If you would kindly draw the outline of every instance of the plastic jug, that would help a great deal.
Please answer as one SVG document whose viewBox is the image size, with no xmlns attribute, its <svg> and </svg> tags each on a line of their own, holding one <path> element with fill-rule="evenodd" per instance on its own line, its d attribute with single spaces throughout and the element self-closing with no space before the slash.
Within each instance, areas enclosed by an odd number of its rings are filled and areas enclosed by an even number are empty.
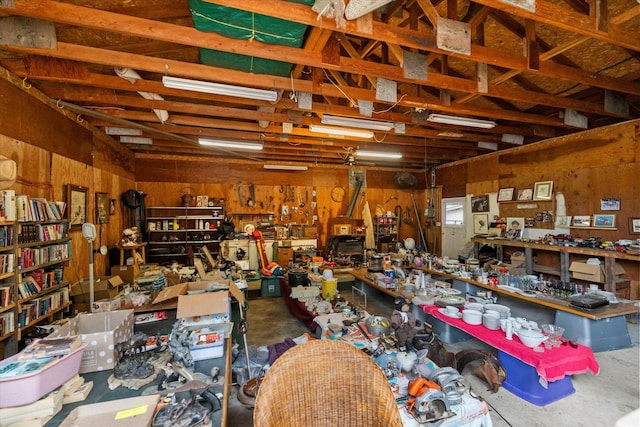
<svg viewBox="0 0 640 427">
<path fill-rule="evenodd" d="M 321 284 L 321 294 L 322 298 L 329 301 L 335 299 L 337 292 L 337 279 L 322 279 Z"/>
</svg>

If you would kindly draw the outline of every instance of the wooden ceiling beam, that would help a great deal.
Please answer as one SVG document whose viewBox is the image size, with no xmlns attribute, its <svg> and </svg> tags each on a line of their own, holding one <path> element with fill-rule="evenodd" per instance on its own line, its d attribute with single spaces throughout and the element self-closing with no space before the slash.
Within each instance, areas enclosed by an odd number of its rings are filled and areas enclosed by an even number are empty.
<svg viewBox="0 0 640 427">
<path fill-rule="evenodd" d="M 251 42 L 223 37 L 212 33 L 205 33 L 191 28 L 155 21 L 132 17 L 46 0 L 16 0 L 16 8 L 0 7 L 0 12 L 16 14 L 92 28 L 167 41 L 171 41 L 182 44 L 238 53 L 265 58 L 320 67 L 333 68 L 332 64 L 323 63 L 320 56 L 302 49 L 271 45 L 255 41 Z M 373 34 L 384 34 L 384 40 L 395 44 L 429 50 L 524 71 L 528 70 L 525 58 L 518 58 L 496 49 L 490 49 L 472 45 L 471 56 L 442 51 L 435 47 L 435 38 L 426 34 L 387 25 L 373 20 L 374 30 Z M 631 94 L 640 94 L 640 84 L 633 82 L 627 82 L 554 64 L 541 64 L 539 72 L 544 75 Z M 281 2 L 283 8 L 275 7 L 273 3 L 251 0 L 245 0 L 241 5 L 234 1 L 229 6 L 245 10 L 258 8 L 262 10 L 257 12 L 315 26 L 323 26 L 327 24 L 317 20 L 309 7 L 288 2 Z M 338 68 L 349 67 L 346 71 L 358 74 L 360 68 L 367 68 L 370 74 L 375 72 L 377 77 L 382 77 L 389 73 L 397 80 L 406 81 L 401 72 L 393 67 L 384 66 L 376 67 L 366 61 L 358 61 L 351 59 L 351 62 L 341 63 Z M 438 85 L 445 81 L 450 85 L 463 82 L 448 81 L 442 76 L 435 76 L 431 73 L 428 81 L 419 83 L 430 85 Z M 299 11 L 315 17 L 309 22 L 297 15 Z M 372 34 L 360 33 L 356 30 L 350 33 L 372 38 Z M 230 0 L 216 0 L 211 3 L 223 4 Z M 398 34 L 403 32 L 407 35 L 396 40 Z M 376 23 L 381 27 L 376 31 Z M 468 92 L 474 91 L 461 89 L 457 89 Z"/>
</svg>

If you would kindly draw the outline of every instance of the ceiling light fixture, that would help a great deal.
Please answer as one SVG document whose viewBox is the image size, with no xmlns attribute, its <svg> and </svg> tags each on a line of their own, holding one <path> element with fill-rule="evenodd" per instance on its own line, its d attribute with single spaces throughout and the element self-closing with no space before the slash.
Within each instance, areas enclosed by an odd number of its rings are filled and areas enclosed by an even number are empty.
<svg viewBox="0 0 640 427">
<path fill-rule="evenodd" d="M 342 126 L 355 128 L 375 130 L 378 131 L 388 131 L 394 128 L 394 123 L 381 121 L 377 121 L 353 118 L 334 116 L 324 114 L 321 119 L 322 124 L 338 126 Z"/>
<path fill-rule="evenodd" d="M 278 93 L 274 90 L 267 90 L 243 87 L 188 79 L 167 76 L 163 76 L 162 81 L 163 85 L 168 88 L 187 90 L 206 93 L 236 97 L 258 100 L 274 102 L 278 99 Z"/>
<path fill-rule="evenodd" d="M 396 152 L 381 152 L 375 151 L 359 150 L 356 152 L 356 156 L 361 157 L 370 157 L 379 158 L 394 159 L 398 159 L 402 158 L 402 153 Z"/>
<path fill-rule="evenodd" d="M 143 133 L 141 129 L 118 127 L 107 126 L 106 128 L 105 126 L 105 133 L 108 135 L 118 136 L 123 135 L 130 135 L 134 136 L 141 135 Z"/>
<path fill-rule="evenodd" d="M 200 145 L 206 146 L 210 146 L 224 148 L 234 149 L 251 150 L 263 150 L 263 143 L 252 143 L 228 140 L 201 138 L 198 141 Z"/>
<path fill-rule="evenodd" d="M 427 119 L 428 121 L 438 123 L 481 128 L 489 129 L 495 127 L 496 123 L 493 121 L 483 120 L 461 117 L 438 114 L 430 114 Z"/>
<path fill-rule="evenodd" d="M 266 164 L 262 168 L 269 170 L 274 170 L 295 171 L 304 171 L 308 170 L 308 166 L 288 165 Z"/>
<path fill-rule="evenodd" d="M 327 126 L 319 125 L 309 125 L 309 131 L 316 133 L 323 133 L 332 135 L 343 136 L 347 136 L 365 138 L 372 139 L 374 135 L 373 131 L 356 129 L 344 128 Z"/>
<path fill-rule="evenodd" d="M 120 142 L 123 143 L 129 143 L 147 145 L 151 145 L 153 142 L 152 138 L 139 137 L 131 136 L 120 136 Z"/>
<path fill-rule="evenodd" d="M 498 144 L 494 142 L 489 142 L 479 141 L 478 143 L 478 147 L 481 148 L 496 151 L 494 150 L 498 150 Z"/>
</svg>

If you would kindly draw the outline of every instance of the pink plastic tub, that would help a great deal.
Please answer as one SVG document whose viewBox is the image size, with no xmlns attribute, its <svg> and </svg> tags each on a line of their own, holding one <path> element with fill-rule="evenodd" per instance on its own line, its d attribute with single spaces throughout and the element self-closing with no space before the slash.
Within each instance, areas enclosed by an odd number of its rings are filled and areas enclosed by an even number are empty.
<svg viewBox="0 0 640 427">
<path fill-rule="evenodd" d="M 29 404 L 38 400 L 46 394 L 62 385 L 78 373 L 84 350 L 86 343 L 83 343 L 78 349 L 37 371 L 32 373 L 13 377 L 0 379 L 0 408 L 17 406 Z M 18 359 L 18 355 L 15 355 L 5 360 L 9 361 Z"/>
</svg>

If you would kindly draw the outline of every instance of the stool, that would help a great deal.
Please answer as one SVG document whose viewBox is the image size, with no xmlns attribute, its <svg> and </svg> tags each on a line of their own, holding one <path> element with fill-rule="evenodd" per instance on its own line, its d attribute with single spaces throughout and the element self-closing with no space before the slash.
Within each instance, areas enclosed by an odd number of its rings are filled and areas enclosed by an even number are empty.
<svg viewBox="0 0 640 427">
<path fill-rule="evenodd" d="M 134 261 L 135 268 L 139 271 L 138 259 L 136 254 L 138 249 L 140 249 L 141 259 L 142 257 L 142 263 L 146 263 L 145 248 L 148 242 L 144 242 L 140 243 L 136 243 L 135 245 L 126 245 L 128 246 L 118 245 L 116 246 L 120 253 L 120 265 L 125 266 L 125 251 L 130 250 Z"/>
</svg>

